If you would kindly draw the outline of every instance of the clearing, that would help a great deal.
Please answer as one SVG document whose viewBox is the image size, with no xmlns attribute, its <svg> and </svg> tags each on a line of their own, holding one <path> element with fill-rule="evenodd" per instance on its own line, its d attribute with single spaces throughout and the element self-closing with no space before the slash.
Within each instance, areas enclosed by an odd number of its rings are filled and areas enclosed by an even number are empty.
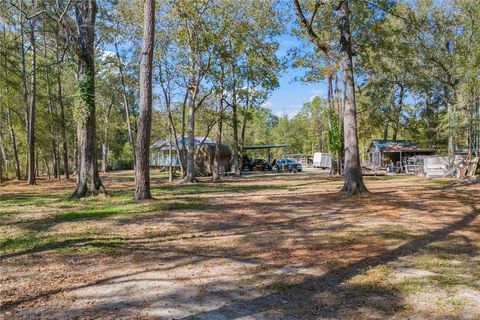
<svg viewBox="0 0 480 320">
<path fill-rule="evenodd" d="M 104 176 L 104 182 L 113 195 L 70 202 L 68 195 L 74 188 L 74 182 L 40 180 L 38 186 L 31 188 L 22 183 L 12 182 L 0 187 L 0 318 L 147 319 L 286 319 L 347 318 L 476 319 L 480 317 L 480 250 L 479 184 L 446 179 L 429 179 L 407 176 L 365 178 L 372 195 L 347 198 L 336 193 L 342 180 L 311 172 L 296 174 L 257 174 L 235 179 L 229 178 L 218 184 L 206 182 L 190 185 L 167 184 L 164 175 L 152 175 L 154 200 L 142 203 L 132 202 L 133 172 L 116 172 Z"/>
</svg>

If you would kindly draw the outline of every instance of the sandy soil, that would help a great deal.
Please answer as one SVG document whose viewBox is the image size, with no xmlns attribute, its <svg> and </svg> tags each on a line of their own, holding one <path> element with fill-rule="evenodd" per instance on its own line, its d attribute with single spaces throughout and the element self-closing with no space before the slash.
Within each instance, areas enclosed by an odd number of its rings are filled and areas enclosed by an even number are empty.
<svg viewBox="0 0 480 320">
<path fill-rule="evenodd" d="M 414 177 L 371 177 L 366 179 L 371 195 L 349 198 L 337 194 L 342 180 L 316 173 L 251 175 L 240 179 L 229 178 L 218 185 L 206 182 L 191 186 L 167 185 L 163 177 L 153 178 L 155 200 L 139 205 L 129 199 L 133 182 L 131 172 L 121 172 L 105 176 L 106 185 L 114 197 L 67 201 L 68 191 L 73 189 L 72 182 L 41 182 L 35 189 L 13 182 L 0 187 L 0 317 L 4 319 L 346 319 L 480 319 L 480 248 L 479 185 L 455 180 L 432 180 Z"/>
</svg>

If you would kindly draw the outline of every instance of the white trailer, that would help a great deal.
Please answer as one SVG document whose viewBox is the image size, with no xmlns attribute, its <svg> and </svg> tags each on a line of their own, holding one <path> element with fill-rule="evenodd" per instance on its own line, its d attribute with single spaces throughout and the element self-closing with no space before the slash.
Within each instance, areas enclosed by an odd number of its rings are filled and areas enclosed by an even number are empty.
<svg viewBox="0 0 480 320">
<path fill-rule="evenodd" d="M 327 153 L 317 152 L 315 154 L 314 152 L 313 163 L 313 167 L 316 168 L 321 168 L 325 169 L 327 168 L 331 168 L 332 164 L 332 158 L 331 154 Z"/>
</svg>

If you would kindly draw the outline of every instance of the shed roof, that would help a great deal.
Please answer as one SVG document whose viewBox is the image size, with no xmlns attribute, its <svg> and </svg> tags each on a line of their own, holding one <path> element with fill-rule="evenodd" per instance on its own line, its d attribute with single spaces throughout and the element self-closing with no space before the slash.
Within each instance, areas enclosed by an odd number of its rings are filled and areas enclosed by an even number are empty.
<svg viewBox="0 0 480 320">
<path fill-rule="evenodd" d="M 403 152 L 410 153 L 423 153 L 432 154 L 436 153 L 436 149 L 428 149 L 419 147 L 414 141 L 408 140 L 372 140 L 370 147 L 371 148 L 373 147 L 378 150 L 387 153 Z"/>
<path fill-rule="evenodd" d="M 371 146 L 372 146 L 380 150 L 402 150 L 407 149 L 409 150 L 420 149 L 418 145 L 414 142 L 410 140 L 372 140 Z"/>
</svg>

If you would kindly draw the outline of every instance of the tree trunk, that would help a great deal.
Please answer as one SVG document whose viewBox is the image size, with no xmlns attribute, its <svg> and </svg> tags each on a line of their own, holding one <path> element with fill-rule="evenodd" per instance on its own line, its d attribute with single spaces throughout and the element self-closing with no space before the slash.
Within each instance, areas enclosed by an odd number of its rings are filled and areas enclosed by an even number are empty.
<svg viewBox="0 0 480 320">
<path fill-rule="evenodd" d="M 221 148 L 222 138 L 223 116 L 223 104 L 221 101 L 220 113 L 218 122 L 217 135 L 215 148 L 214 161 L 214 166 L 212 174 L 212 181 L 216 181 L 220 180 L 220 166 Z"/>
<path fill-rule="evenodd" d="M 169 182 L 173 182 L 173 166 L 172 161 L 173 160 L 172 147 L 173 141 L 172 136 L 173 136 L 172 132 L 172 128 L 170 125 L 169 132 L 169 161 L 168 172 Z"/>
<path fill-rule="evenodd" d="M 246 101 L 244 111 L 244 115 L 241 129 L 241 133 L 240 140 L 241 138 L 240 145 L 240 159 L 242 159 L 240 163 L 240 172 L 243 172 L 243 158 L 245 156 L 244 152 L 245 142 L 246 129 L 248 118 L 248 113 L 250 109 L 250 101 L 249 97 L 250 92 L 249 91 L 250 87 L 249 80 L 247 77 L 247 84 L 246 91 L 247 89 Z"/>
<path fill-rule="evenodd" d="M 334 105 L 333 86 L 333 78 L 332 71 L 329 71 L 327 78 L 327 86 L 328 84 L 327 90 L 328 106 L 329 112 L 329 121 L 330 130 L 333 130 L 332 125 L 332 120 L 330 120 L 330 117 L 336 113 Z M 338 167 L 336 164 L 339 154 L 338 150 L 329 150 L 332 154 L 332 158 L 330 171 L 329 175 L 334 175 L 338 174 Z M 321 108 L 319 108 L 318 115 L 318 120 L 320 123 L 321 112 Z M 319 151 L 322 151 L 321 147 L 321 143 L 319 141 Z M 336 126 L 335 130 L 338 130 L 338 126 Z"/>
<path fill-rule="evenodd" d="M 11 139 L 14 157 L 15 163 L 15 174 L 16 180 L 20 180 L 21 178 L 21 174 L 20 163 L 19 159 L 17 146 L 15 132 L 12 124 L 11 117 L 11 112 L 9 108 L 7 108 L 7 119 L 9 127 L 10 135 L 10 139 Z"/>
<path fill-rule="evenodd" d="M 102 165 L 101 169 L 103 173 L 107 173 L 108 165 L 107 163 L 108 159 L 108 151 L 109 149 L 107 144 L 106 141 L 103 141 L 102 146 Z"/>
<path fill-rule="evenodd" d="M 3 133 L 0 127 L 0 153 L 1 153 L 0 157 L 2 158 L 3 162 L 5 176 L 8 181 L 8 161 L 7 154 L 5 148 Z M 0 178 L 4 176 L 2 174 Z"/>
<path fill-rule="evenodd" d="M 56 121 L 56 112 L 54 107 L 54 103 L 52 97 L 51 85 L 50 80 L 50 69 L 48 66 L 44 68 L 47 88 L 48 105 L 48 109 L 50 116 L 51 124 L 50 128 L 51 140 L 52 151 L 53 161 L 53 175 L 55 179 L 60 178 L 60 163 L 59 154 L 57 146 L 57 137 L 58 135 Z M 47 45 L 46 40 L 44 42 L 44 58 L 47 59 L 48 52 L 47 51 Z M 44 39 L 46 39 L 45 32 L 43 35 Z"/>
<path fill-rule="evenodd" d="M 336 114 L 337 120 L 338 130 L 340 137 L 340 141 L 341 145 L 337 151 L 337 172 L 339 175 L 343 174 L 343 169 L 344 147 L 343 130 L 344 126 L 343 121 L 344 109 L 342 106 L 343 102 L 341 101 L 340 94 L 340 90 L 338 84 L 338 77 L 335 73 L 334 78 L 335 87 L 334 92 L 336 107 Z"/>
<path fill-rule="evenodd" d="M 56 41 L 55 45 L 56 57 L 56 65 L 57 63 L 56 72 L 57 98 L 60 109 L 60 120 L 62 140 L 62 144 L 63 162 L 65 174 L 65 179 L 69 180 L 70 176 L 68 158 L 68 147 L 66 129 L 66 122 L 64 106 L 63 97 L 61 77 L 60 53 L 58 29 L 56 31 Z"/>
<path fill-rule="evenodd" d="M 353 70 L 350 24 L 349 23 L 349 2 L 346 0 L 340 3 L 339 16 L 340 43 L 341 47 L 340 52 L 340 65 L 342 72 L 344 87 L 344 130 L 345 152 L 344 185 L 340 192 L 351 195 L 369 192 L 364 184 L 362 174 L 359 153 L 357 132 L 355 92 Z"/>
<path fill-rule="evenodd" d="M 26 63 L 25 36 L 25 14 L 21 13 L 20 29 L 21 49 L 21 63 L 22 85 L 23 104 L 24 110 L 26 139 L 27 143 L 26 153 L 25 174 L 28 177 L 30 159 L 29 158 L 29 145 L 28 147 L 29 140 L 29 115 L 28 92 L 27 78 Z M 20 1 L 21 7 L 23 10 L 23 1 Z"/>
<path fill-rule="evenodd" d="M 188 139 L 186 161 L 186 171 L 185 182 L 191 183 L 195 182 L 195 161 L 194 156 L 195 150 L 195 134 L 194 136 L 195 130 L 195 106 L 194 99 L 192 96 L 189 106 L 188 110 L 187 133 Z"/>
<path fill-rule="evenodd" d="M 111 112 L 114 102 L 114 94 L 112 94 L 112 98 L 107 110 L 104 114 L 104 128 L 102 146 L 102 172 L 105 173 L 108 171 L 108 154 L 109 150 L 108 143 L 109 121 Z"/>
<path fill-rule="evenodd" d="M 137 123 L 137 138 L 135 146 L 135 157 L 136 161 L 135 168 L 135 200 L 151 199 L 149 169 L 149 164 L 151 124 L 152 102 L 152 67 L 154 40 L 155 8 L 155 0 L 144 0 L 144 30 L 142 48 L 142 56 L 140 66 L 140 99 L 139 103 L 140 107 L 139 115 Z"/>
<path fill-rule="evenodd" d="M 0 184 L 4 183 L 3 182 L 3 171 L 4 161 L 3 156 L 0 156 Z"/>
<path fill-rule="evenodd" d="M 36 22 L 34 17 L 30 21 L 30 42 L 32 59 L 31 62 L 31 95 L 29 118 L 28 141 L 27 143 L 28 147 L 28 159 L 35 159 L 35 133 L 36 111 L 36 49 L 35 28 Z M 29 161 L 28 168 L 28 185 L 36 185 L 35 165 L 35 161 Z"/>
<path fill-rule="evenodd" d="M 186 124 L 186 107 L 188 99 L 189 93 L 189 89 L 187 89 L 185 95 L 184 100 L 182 106 L 182 112 L 181 133 L 181 144 L 182 148 L 181 148 L 179 156 L 181 163 L 181 173 L 183 178 L 187 177 L 186 176 L 186 153 L 187 151 L 185 142 Z"/>
<path fill-rule="evenodd" d="M 237 104 L 236 81 L 234 80 L 233 88 L 232 93 L 232 105 L 231 103 L 232 111 L 232 118 L 233 140 L 233 153 L 232 157 L 233 157 L 232 165 L 234 166 L 235 173 L 238 177 L 242 175 L 241 164 L 243 161 L 243 159 L 239 159 L 239 152 L 238 129 L 238 119 Z M 235 79 L 235 67 L 236 66 L 232 65 L 232 70 L 233 76 Z"/>
<path fill-rule="evenodd" d="M 3 182 L 3 176 L 4 166 L 7 162 L 6 156 L 3 143 L 2 128 L 0 125 L 0 184 L 4 183 Z M 5 171 L 8 172 L 8 168 L 7 167 Z"/>
<path fill-rule="evenodd" d="M 124 74 L 123 70 L 123 66 L 118 47 L 117 40 L 115 36 L 114 43 L 116 52 L 116 56 L 118 61 L 119 66 L 118 66 L 120 77 L 122 88 L 122 93 L 124 105 L 125 114 L 127 125 L 128 138 L 132 149 L 132 154 L 134 167 L 133 169 L 135 170 L 136 157 L 135 152 L 135 147 L 134 138 L 131 126 L 130 115 L 130 109 L 127 97 L 127 94 Z"/>
<path fill-rule="evenodd" d="M 97 166 L 96 143 L 96 120 L 95 87 L 95 70 L 94 47 L 96 4 L 96 0 L 87 0 L 75 3 L 75 11 L 78 30 L 78 43 L 79 47 L 78 58 L 78 79 L 79 101 L 79 119 L 77 125 L 77 149 L 78 157 L 76 189 L 71 197 L 76 199 L 91 195 L 95 195 L 101 192 L 106 192 L 100 179 Z"/>
<path fill-rule="evenodd" d="M 45 156 L 43 157 L 44 161 L 44 164 L 47 177 L 47 180 L 51 180 L 51 173 L 48 163 L 47 157 Z M 38 167 L 37 165 L 37 169 L 38 171 Z"/>
<path fill-rule="evenodd" d="M 448 99 L 448 101 L 447 110 L 449 119 L 448 126 L 449 131 L 448 138 L 448 156 L 453 157 L 455 153 L 456 149 L 456 130 L 455 126 L 456 118 L 456 110 L 455 105 L 457 101 L 457 95 L 454 89 L 453 94 L 453 99 Z"/>
<path fill-rule="evenodd" d="M 405 92 L 404 85 L 400 84 L 399 102 L 398 106 L 395 110 L 395 118 L 394 129 L 392 137 L 393 140 L 397 140 L 398 130 L 399 132 L 401 114 L 403 110 L 403 101 Z"/>
<path fill-rule="evenodd" d="M 105 114 L 105 118 L 104 119 L 105 123 L 104 134 L 102 144 L 102 172 L 105 173 L 107 172 L 108 149 L 107 138 L 108 140 L 108 114 Z"/>
<path fill-rule="evenodd" d="M 189 63 L 190 71 L 188 85 L 190 101 L 188 106 L 187 127 L 187 134 L 188 140 L 186 152 L 186 175 L 184 179 L 185 182 L 191 183 L 195 183 L 195 116 L 196 102 L 199 89 L 199 81 L 196 76 L 195 67 L 195 59 L 194 50 L 195 49 L 191 48 L 191 54 Z"/>
</svg>

